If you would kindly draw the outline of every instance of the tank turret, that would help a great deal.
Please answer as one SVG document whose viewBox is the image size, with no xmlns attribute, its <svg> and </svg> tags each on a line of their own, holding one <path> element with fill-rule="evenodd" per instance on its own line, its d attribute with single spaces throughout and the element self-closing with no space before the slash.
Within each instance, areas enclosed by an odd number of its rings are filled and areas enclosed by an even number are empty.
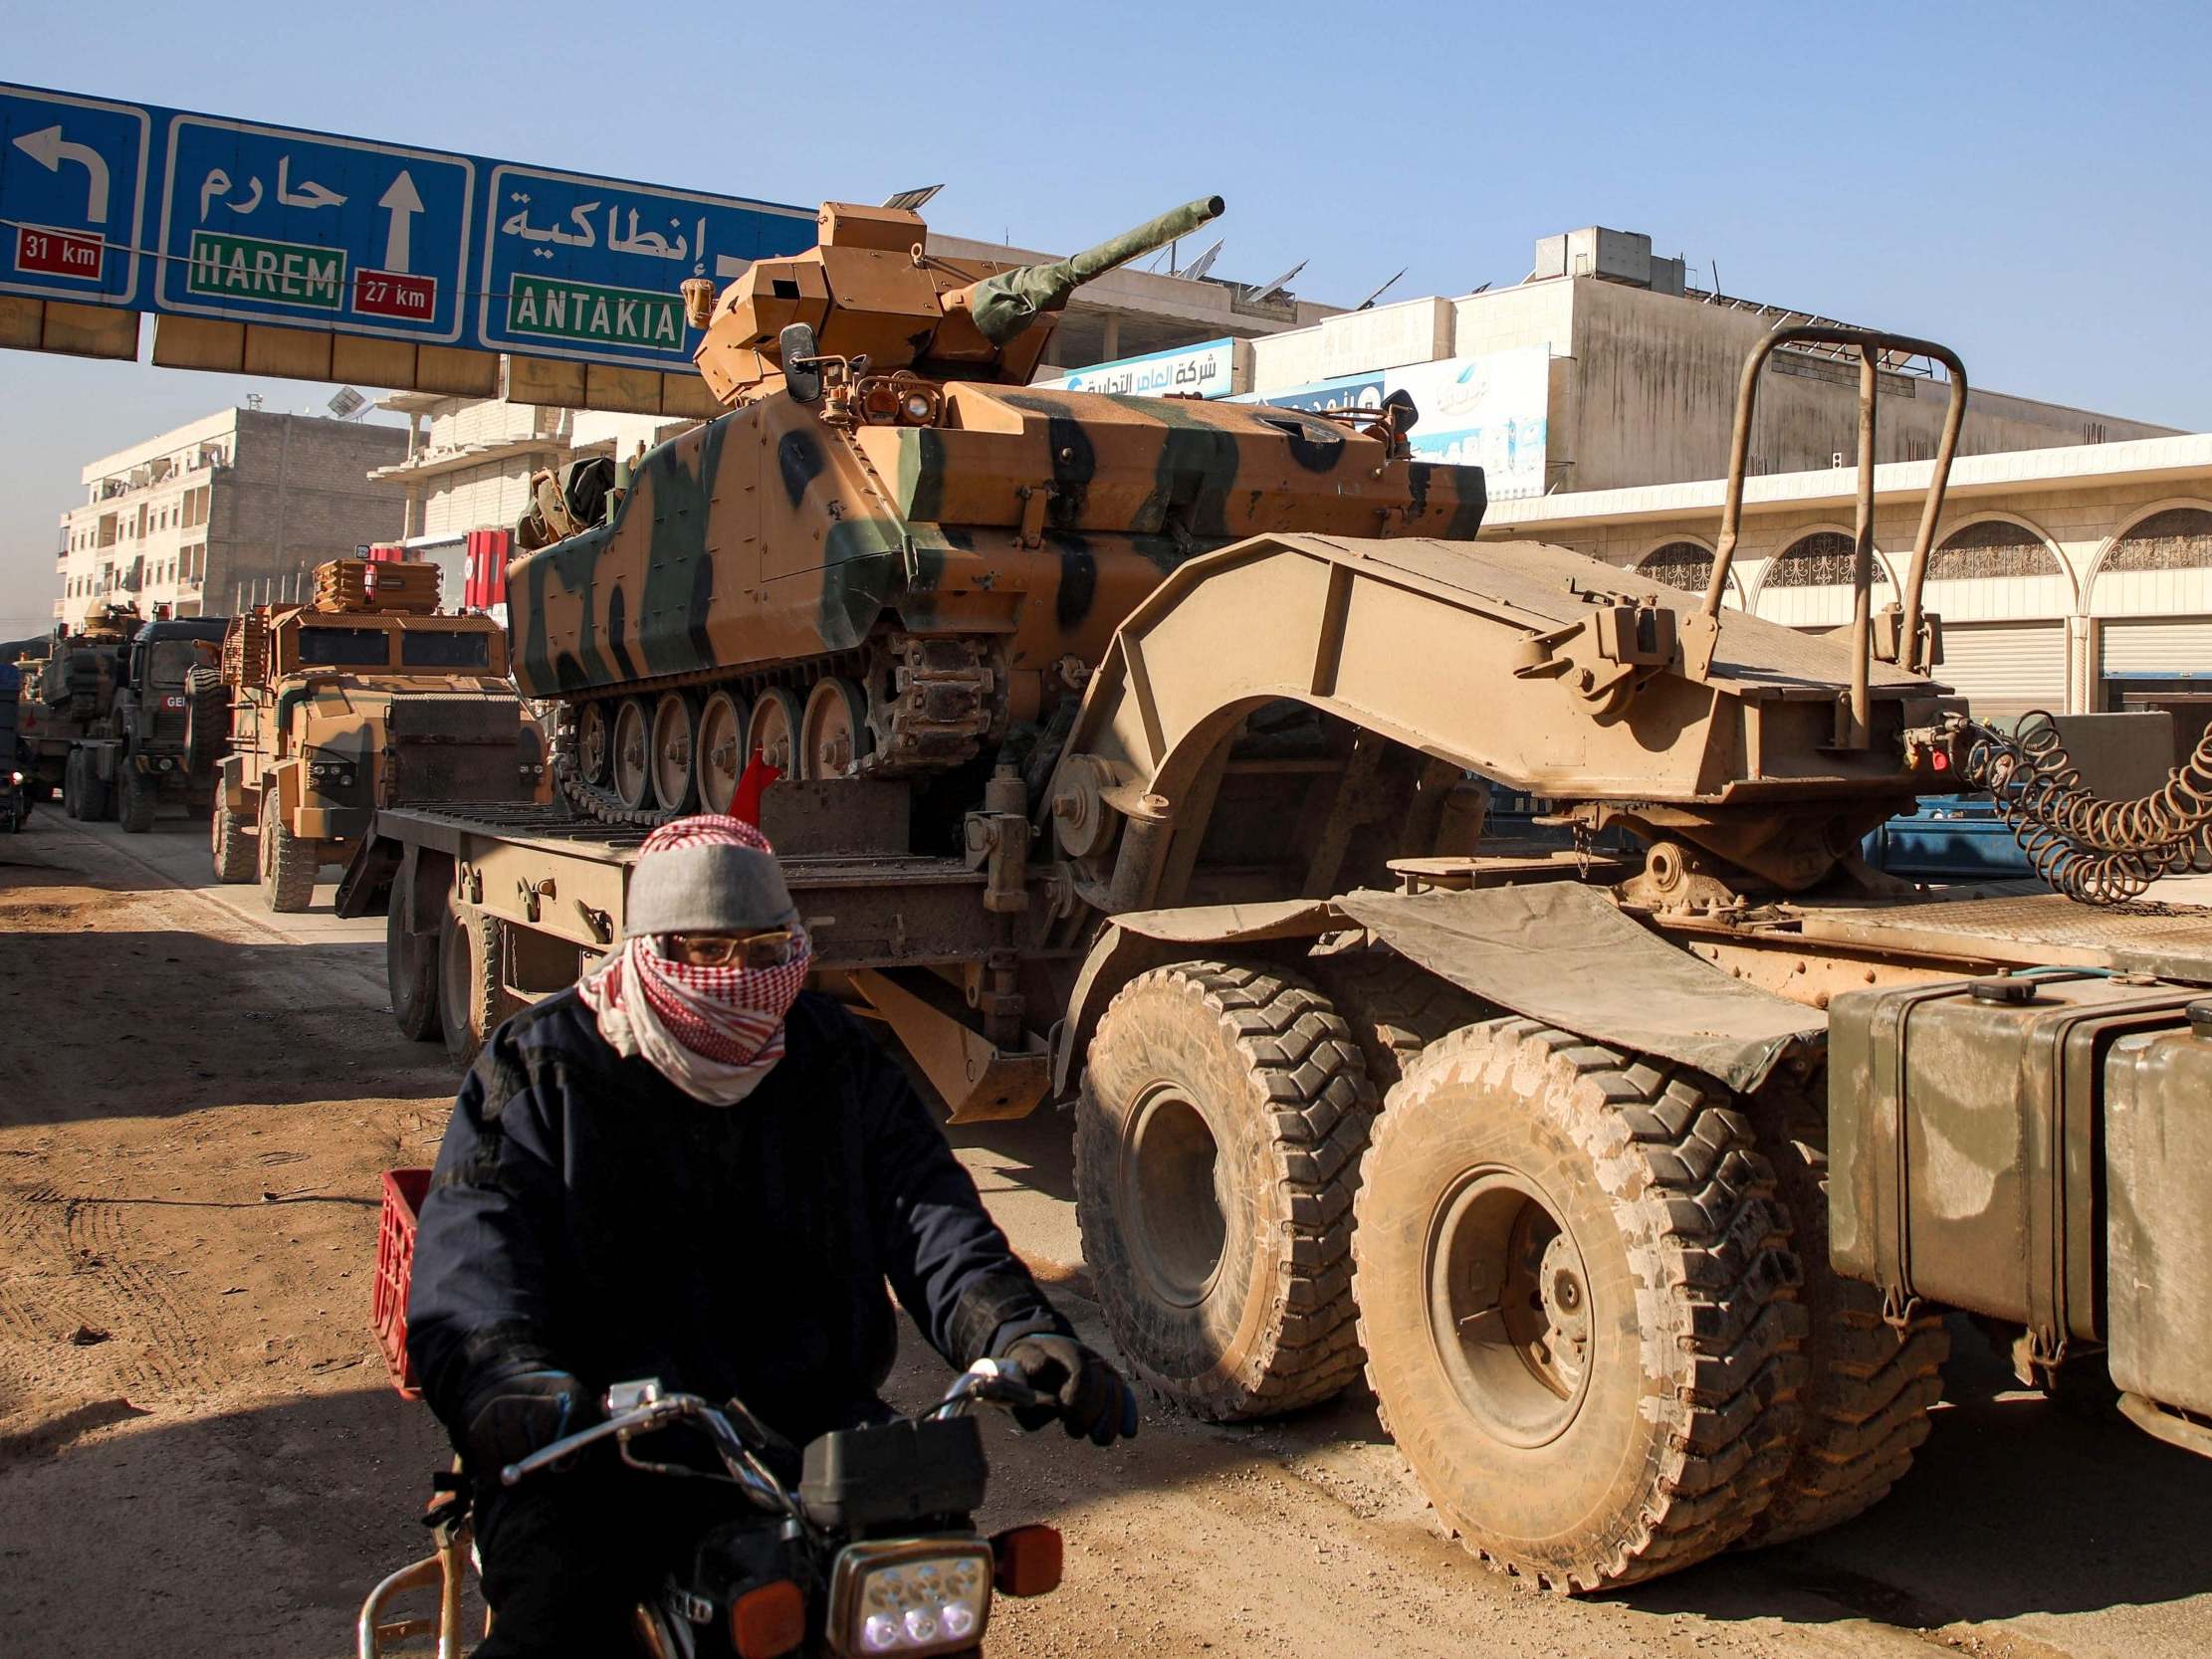
<svg viewBox="0 0 2212 1659">
<path fill-rule="evenodd" d="M 815 355 L 852 361 L 863 357 L 876 373 L 910 368 L 929 377 L 1024 383 L 1036 368 L 1054 317 L 1079 286 L 1190 233 L 1225 210 L 1220 196 L 1200 198 L 1067 259 L 1025 266 L 949 261 L 927 254 L 925 222 L 913 211 L 831 203 L 821 209 L 819 246 L 791 258 L 757 262 L 713 303 L 695 360 L 714 395 L 727 404 L 772 389 L 783 370 L 782 330 L 799 323 L 810 329 Z M 687 295 L 712 288 L 702 280 Z"/>
</svg>

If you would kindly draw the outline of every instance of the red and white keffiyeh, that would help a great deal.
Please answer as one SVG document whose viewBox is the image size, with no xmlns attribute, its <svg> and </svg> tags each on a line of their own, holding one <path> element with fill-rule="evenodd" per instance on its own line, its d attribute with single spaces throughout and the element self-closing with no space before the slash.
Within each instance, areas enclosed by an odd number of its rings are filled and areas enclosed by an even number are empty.
<svg viewBox="0 0 2212 1659">
<path fill-rule="evenodd" d="M 710 1105 L 729 1106 L 744 1100 L 784 1055 L 784 1018 L 802 987 L 810 965 L 810 946 L 801 934 L 791 961 L 776 967 L 695 966 L 668 956 L 658 936 L 633 937 L 577 983 L 580 999 L 593 1011 L 601 1035 L 620 1055 L 640 1055 L 689 1095 Z M 700 844 L 735 844 L 774 854 L 768 839 L 753 825 L 732 817 L 702 814 L 661 826 L 641 844 L 640 860 L 662 851 Z"/>
</svg>

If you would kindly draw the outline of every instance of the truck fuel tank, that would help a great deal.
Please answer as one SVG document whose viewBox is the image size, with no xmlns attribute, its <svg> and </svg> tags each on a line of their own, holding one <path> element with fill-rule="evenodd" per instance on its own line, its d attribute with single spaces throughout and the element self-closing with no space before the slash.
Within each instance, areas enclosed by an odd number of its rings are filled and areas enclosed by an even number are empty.
<svg viewBox="0 0 2212 1659">
<path fill-rule="evenodd" d="M 2104 1341 L 2107 1325 L 2105 1184 L 2107 1061 L 2121 1041 L 2187 1033 L 2186 1007 L 2205 991 L 2147 978 L 2071 969 L 2040 969 L 2005 977 L 1892 987 L 1838 996 L 1830 1007 L 1830 1220 L 1835 1269 L 1880 1287 L 1893 1310 L 1917 1298 L 2026 1326 L 2038 1360 L 2055 1361 L 2068 1340 Z M 2212 1161 L 2201 1160 L 2149 1174 L 2150 1228 L 2203 1228 Z M 2160 1121 L 2187 1115 L 2160 1103 Z M 2212 1373 L 2197 1366 L 2197 1388 Z"/>
</svg>

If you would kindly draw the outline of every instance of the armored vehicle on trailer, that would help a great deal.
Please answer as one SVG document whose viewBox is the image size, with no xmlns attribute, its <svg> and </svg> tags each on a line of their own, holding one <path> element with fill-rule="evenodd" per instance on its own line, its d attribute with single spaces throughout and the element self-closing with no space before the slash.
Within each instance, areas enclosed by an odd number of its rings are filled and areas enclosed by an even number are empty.
<svg viewBox="0 0 2212 1659">
<path fill-rule="evenodd" d="M 2042 726 L 2017 738 L 1975 725 L 1939 682 L 1940 626 L 1919 605 L 1967 388 L 1942 347 L 1855 330 L 1781 329 L 1746 364 L 1723 532 L 1702 600 L 1551 545 L 1468 540 L 1483 496 L 1474 471 L 1408 463 L 1402 409 L 1365 423 L 961 381 L 962 364 L 1005 369 L 997 297 L 1032 292 L 1021 273 L 962 284 L 886 235 L 840 276 L 841 208 L 815 255 L 760 265 L 715 305 L 700 367 L 738 410 L 647 463 L 596 521 L 519 562 L 510 601 L 526 681 L 577 710 L 573 809 L 381 812 L 339 890 L 344 915 L 386 908 L 395 1012 L 465 1054 L 503 1009 L 561 987 L 616 939 L 637 826 L 786 734 L 797 776 L 763 799 L 825 983 L 878 1015 L 965 1122 L 1072 1098 L 1083 1249 L 1116 1342 L 1156 1391 L 1211 1419 L 1252 1418 L 1326 1399 L 1365 1367 L 1389 1430 L 1448 1523 L 1483 1555 L 1561 1588 L 1596 1590 L 1836 1524 L 1880 1499 L 1928 1432 L 1949 1306 L 2010 1327 L 2024 1378 L 2105 1364 L 2131 1418 L 2173 1444 L 2212 1451 L 2212 1208 L 2202 1110 L 2212 1052 L 2212 915 L 2134 904 L 2160 874 L 2212 859 L 2212 748 L 2141 802 L 2098 802 Z M 1724 609 L 1757 381 L 1770 352 L 1819 340 L 1860 352 L 1863 443 L 1853 627 L 1818 638 Z M 1899 608 L 1872 608 L 1875 364 L 1887 348 L 1937 356 L 1954 398 Z M 1859 840 L 1915 797 L 1987 791 L 2028 850 L 2039 881 L 1925 894 L 1866 866 Z M 1548 803 L 1565 852 L 1484 835 L 1477 775 Z M 661 709 L 699 688 L 729 698 L 727 754 L 652 740 Z M 744 618 L 803 618 L 739 671 Z M 617 555 L 648 523 L 654 559 Z"/>
<path fill-rule="evenodd" d="M 259 878 L 272 911 L 306 910 L 322 867 L 347 859 L 376 806 L 404 801 L 485 802 L 529 800 L 544 789 L 546 762 L 537 726 L 526 719 L 508 679 L 505 635 L 487 617 L 437 615 L 438 571 L 428 564 L 337 560 L 317 568 L 317 598 L 307 606 L 256 610 L 233 621 L 222 645 L 219 700 L 203 676 L 193 693 L 229 710 L 231 753 L 223 759 L 209 830 L 216 877 L 230 883 Z"/>
<path fill-rule="evenodd" d="M 95 604 L 74 628 L 59 624 L 52 635 L 25 644 L 16 663 L 24 679 L 19 715 L 22 738 L 29 751 L 25 786 L 37 800 L 60 796 L 69 807 L 72 747 L 106 715 L 113 699 L 118 658 L 140 620 L 134 607 Z"/>
</svg>

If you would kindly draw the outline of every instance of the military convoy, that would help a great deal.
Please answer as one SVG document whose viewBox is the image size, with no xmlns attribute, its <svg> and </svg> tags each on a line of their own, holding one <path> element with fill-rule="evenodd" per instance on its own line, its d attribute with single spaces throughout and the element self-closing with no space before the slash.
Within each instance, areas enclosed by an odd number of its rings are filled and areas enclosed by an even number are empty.
<svg viewBox="0 0 2212 1659">
<path fill-rule="evenodd" d="M 338 560 L 318 567 L 312 604 L 254 610 L 231 621 L 221 643 L 221 664 L 196 674 L 190 696 L 207 715 L 203 729 L 227 714 L 228 725 L 209 824 L 214 874 L 225 883 L 258 880 L 275 912 L 305 911 L 324 866 L 346 861 L 377 807 L 404 801 L 484 802 L 528 800 L 545 791 L 546 760 L 536 726 L 525 718 L 507 675 L 506 638 L 494 621 L 476 615 L 438 615 L 438 570 L 429 565 Z"/>
<path fill-rule="evenodd" d="M 467 1056 L 501 1012 L 565 985 L 619 937 L 627 869 L 646 825 L 729 797 L 751 754 L 790 774 L 762 800 L 826 985 L 882 1020 L 963 1123 L 1074 1100 L 1078 1221 L 1102 1310 L 1121 1349 L 1153 1390 L 1209 1419 L 1249 1419 L 1323 1400 L 1365 1370 L 1390 1433 L 1447 1522 L 1483 1556 L 1557 1587 L 1596 1591 L 1837 1524 L 1882 1496 L 1926 1433 L 1951 1307 L 2009 1329 L 2024 1379 L 2101 1363 L 2132 1420 L 2175 1445 L 2212 1452 L 2212 917 L 2127 902 L 2212 848 L 2212 751 L 2142 802 L 2098 803 L 2044 727 L 2015 739 L 1974 725 L 1937 680 L 1941 626 L 1919 604 L 1967 387 L 1942 347 L 1850 329 L 1778 330 L 1747 363 L 1720 550 L 1701 600 L 1551 545 L 1476 540 L 1481 473 L 1408 458 L 1409 405 L 1340 415 L 1026 388 L 1052 313 L 1077 282 L 1217 210 L 1210 201 L 1059 265 L 1008 270 L 934 259 L 914 214 L 829 205 L 814 252 L 756 264 L 723 295 L 692 294 L 702 375 L 731 409 L 628 471 L 564 478 L 509 585 L 519 684 L 559 704 L 559 803 L 379 809 L 339 885 L 341 915 L 385 914 L 393 1008 L 404 1030 Z M 1872 448 L 1879 352 L 1899 347 L 1945 360 L 1954 401 L 1899 608 L 1872 609 L 1872 465 L 1862 467 L 1853 627 L 1816 638 L 1723 608 L 1754 397 L 1767 352 L 1817 338 L 1862 354 L 1862 440 Z M 2042 880 L 1926 894 L 1865 865 L 1859 838 L 1918 795 L 1990 791 Z M 1485 834 L 1482 778 L 1543 801 L 1565 849 Z"/>
</svg>

